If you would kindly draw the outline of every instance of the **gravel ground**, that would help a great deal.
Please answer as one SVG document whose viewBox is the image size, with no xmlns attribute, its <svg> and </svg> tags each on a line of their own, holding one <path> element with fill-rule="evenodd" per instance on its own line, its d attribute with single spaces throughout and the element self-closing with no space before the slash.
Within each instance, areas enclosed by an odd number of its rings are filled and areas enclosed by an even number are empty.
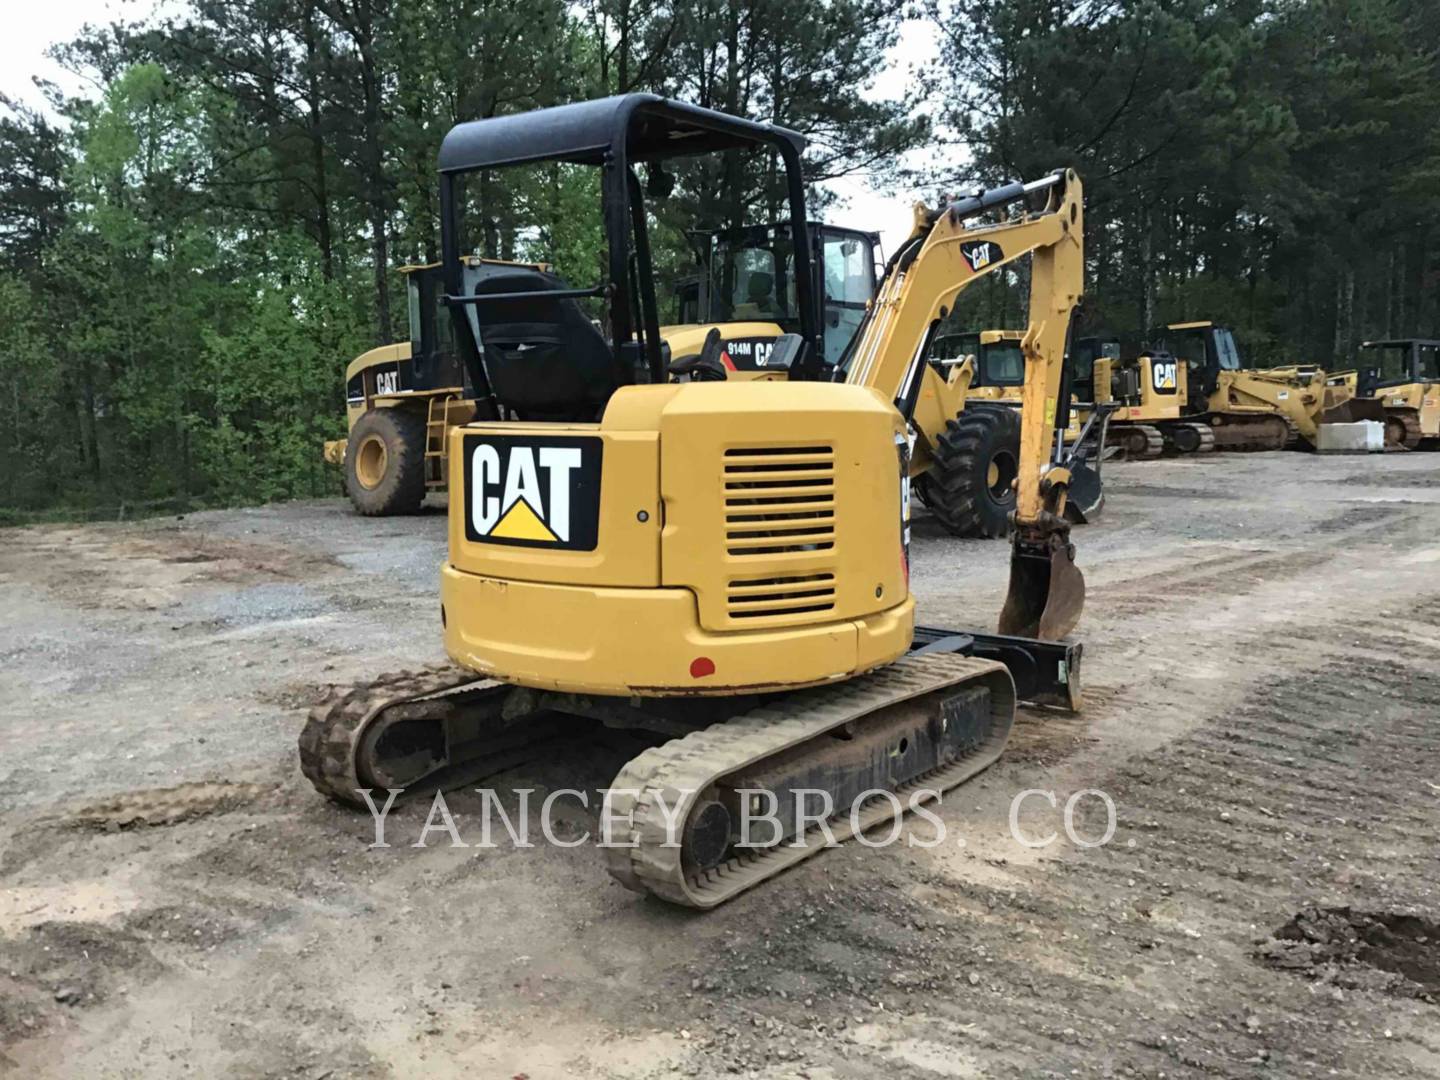
<svg viewBox="0 0 1440 1080">
<path fill-rule="evenodd" d="M 620 890 L 591 848 L 414 848 L 426 807 L 396 810 L 388 849 L 371 850 L 372 821 L 319 800 L 299 775 L 293 747 L 308 704 L 325 686 L 440 659 L 435 576 L 444 552 L 444 511 L 404 520 L 359 520 L 337 499 L 123 525 L 5 530 L 0 565 L 0 1072 L 23 1076 L 529 1077 L 1308 1077 L 1440 1077 L 1440 748 L 1433 737 L 1440 701 L 1440 454 L 1360 457 L 1261 454 L 1107 465 L 1110 497 L 1102 520 L 1075 533 L 1090 589 L 1085 618 L 1087 708 L 1080 718 L 1024 709 L 1003 761 L 944 801 L 945 844 L 831 850 L 712 914 L 679 911 Z M 1005 544 L 954 541 L 921 517 L 911 555 L 923 622 L 990 626 L 1004 591 Z M 493 781 L 512 814 L 518 789 L 603 786 L 636 743 L 600 730 Z M 1090 788 L 1114 800 L 1115 834 L 1103 847 L 1078 846 L 1061 827 L 1065 801 Z M 1077 837 L 1097 838 L 1107 825 L 1098 795 L 1078 802 Z M 1014 797 L 1030 788 L 1056 794 L 1027 798 L 1017 821 L 1026 837 L 1058 836 L 1045 848 L 1019 844 L 1007 824 Z M 449 803 L 472 843 L 480 799 L 460 792 Z M 577 835 L 595 823 L 578 808 L 566 826 Z M 934 831 L 917 820 L 906 835 L 922 842 Z"/>
</svg>

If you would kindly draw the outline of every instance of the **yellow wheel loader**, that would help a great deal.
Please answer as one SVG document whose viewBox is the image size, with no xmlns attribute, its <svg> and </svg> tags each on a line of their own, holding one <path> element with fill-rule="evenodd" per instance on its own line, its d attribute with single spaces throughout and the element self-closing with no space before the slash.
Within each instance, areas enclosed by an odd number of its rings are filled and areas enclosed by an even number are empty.
<svg viewBox="0 0 1440 1080">
<path fill-rule="evenodd" d="M 321 793 L 357 805 L 375 787 L 418 791 L 494 773 L 586 721 L 647 730 L 668 739 L 623 765 L 604 803 L 608 869 L 626 887 L 691 907 L 710 908 L 821 849 L 826 833 L 845 839 L 970 778 L 1000 757 L 1020 698 L 1078 708 L 1080 645 L 1061 641 L 1079 620 L 1085 592 L 1064 516 L 1070 456 L 1053 429 L 1068 337 L 1083 278 L 1081 182 L 1071 170 L 973 195 L 930 214 L 888 265 L 839 382 L 821 356 L 808 260 L 799 134 L 648 95 L 635 94 L 458 125 L 444 138 L 439 157 L 445 301 L 475 395 L 477 418 L 449 432 L 449 553 L 441 572 L 441 628 L 453 668 L 387 677 L 316 706 L 300 738 L 301 768 Z M 1032 279 L 1010 583 L 996 635 L 917 628 L 908 583 L 908 491 L 935 455 L 937 428 L 923 419 L 926 346 L 962 288 L 1028 254 Z M 640 172 L 675 156 L 749 150 L 772 154 L 783 168 L 796 259 L 799 329 L 776 343 L 784 381 L 678 380 L 669 372 L 662 345 Z M 607 274 L 593 285 L 560 288 L 539 273 L 467 288 L 459 252 L 473 173 L 519 161 L 563 160 L 601 169 Z M 514 319 L 547 327 L 546 344 L 512 347 Z M 604 301 L 603 330 L 575 315 L 580 297 Z M 979 215 L 1019 204 L 1024 212 L 1000 225 L 969 225 Z M 769 828 L 746 828 L 761 809 Z"/>
<path fill-rule="evenodd" d="M 1440 449 L 1440 339 L 1389 339 L 1363 342 L 1361 348 L 1377 357 L 1377 363 L 1359 370 L 1354 383 L 1357 401 L 1372 403 L 1383 409 L 1386 445 L 1408 449 Z"/>
<path fill-rule="evenodd" d="M 445 439 L 450 428 L 471 419 L 475 413 L 463 368 L 454 349 L 449 316 L 438 318 L 442 285 L 439 264 L 402 266 L 406 281 L 411 340 L 373 349 L 350 361 L 345 376 L 348 438 L 324 444 L 324 459 L 344 467 L 345 488 L 357 512 L 371 517 L 418 512 L 428 490 L 443 489 L 446 480 Z M 550 273 L 544 264 L 519 264 L 465 257 L 462 262 L 464 276 L 471 283 L 517 265 L 537 273 Z"/>
<path fill-rule="evenodd" d="M 410 341 L 372 349 L 349 363 L 346 373 L 348 438 L 325 443 L 324 459 L 344 467 L 346 491 L 358 513 L 374 516 L 415 513 L 429 491 L 444 491 L 448 485 L 444 441 L 449 429 L 474 416 L 473 394 L 454 349 L 447 317 L 438 317 L 439 265 L 402 266 L 407 282 Z M 662 326 L 660 333 L 674 363 L 682 372 L 694 367 L 712 330 L 720 330 L 721 346 L 716 361 L 732 379 L 782 379 L 786 373 L 769 362 L 775 340 L 798 327 L 789 232 L 783 223 L 697 233 L 696 255 L 702 272 L 681 295 L 681 311 L 695 321 Z M 817 278 L 815 293 L 823 298 L 820 350 L 827 363 L 835 364 L 853 336 L 874 289 L 879 234 L 815 223 L 805 230 Z M 466 257 L 464 270 L 471 283 L 514 267 L 550 274 L 550 266 Z"/>
<path fill-rule="evenodd" d="M 761 378 L 783 379 L 786 373 L 771 363 L 774 342 L 784 333 L 797 331 L 800 325 L 794 277 L 793 241 L 788 221 L 713 230 L 693 230 L 690 235 L 700 273 L 681 290 L 681 324 L 662 325 L 660 332 L 676 366 L 697 359 L 712 328 L 721 332 L 720 362 L 729 379 Z M 804 232 L 814 284 L 810 293 L 821 302 L 819 352 L 826 365 L 837 366 L 854 336 L 875 290 L 879 247 L 879 234 L 827 224 L 810 223 Z"/>
<path fill-rule="evenodd" d="M 992 330 L 937 333 L 928 356 L 940 377 L 955 384 L 960 410 L 939 442 L 936 456 L 942 460 L 917 479 L 916 493 L 957 536 L 1006 536 L 1009 518 L 1014 510 L 1021 421 L 1018 412 L 1025 374 L 1022 330 Z M 1064 437 L 1076 449 L 1066 510 L 1073 522 L 1084 523 L 1096 517 L 1103 508 L 1102 453 L 1110 410 L 1076 407 L 1071 407 Z M 1072 399 L 1089 376 L 1081 340 L 1067 362 L 1072 372 Z"/>
</svg>

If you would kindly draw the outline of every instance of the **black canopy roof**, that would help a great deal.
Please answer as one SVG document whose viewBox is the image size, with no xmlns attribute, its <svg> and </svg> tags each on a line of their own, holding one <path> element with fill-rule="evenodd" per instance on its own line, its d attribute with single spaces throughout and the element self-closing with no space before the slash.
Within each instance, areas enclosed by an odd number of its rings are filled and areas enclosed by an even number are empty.
<svg viewBox="0 0 1440 1080">
<path fill-rule="evenodd" d="M 459 124 L 444 137 L 439 154 L 439 170 L 445 174 L 543 160 L 554 160 L 600 165 L 609 149 L 628 131 L 627 158 L 631 162 L 765 144 L 790 143 L 798 157 L 806 142 L 801 134 L 772 124 L 758 123 L 650 94 L 633 93 Z"/>
</svg>

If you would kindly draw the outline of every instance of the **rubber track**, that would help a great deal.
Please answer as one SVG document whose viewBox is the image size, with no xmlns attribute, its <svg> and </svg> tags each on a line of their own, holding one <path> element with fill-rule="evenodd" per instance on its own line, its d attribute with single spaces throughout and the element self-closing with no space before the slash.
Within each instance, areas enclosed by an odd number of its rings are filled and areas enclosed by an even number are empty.
<svg viewBox="0 0 1440 1080">
<path fill-rule="evenodd" d="M 999 692 L 991 695 L 994 728 L 990 738 L 971 755 L 922 776 L 896 789 L 902 802 L 918 787 L 942 791 L 962 783 L 997 760 L 1008 739 L 1014 716 L 1013 684 L 1003 664 L 951 654 L 905 657 L 878 671 L 835 686 L 798 692 L 779 701 L 643 752 L 623 767 L 612 785 L 611 820 L 629 820 L 628 835 L 613 838 L 635 846 L 610 846 L 605 849 L 610 872 L 629 889 L 651 893 L 679 905 L 710 909 L 823 849 L 825 844 L 814 839 L 820 827 L 812 827 L 805 847 L 791 846 L 791 842 L 734 857 L 714 869 L 692 876 L 682 869 L 680 846 L 667 846 L 666 818 L 658 803 L 674 808 L 673 819 L 684 823 L 698 795 L 721 778 L 884 707 L 938 689 L 987 678 Z M 896 817 L 893 801 L 879 796 L 858 815 L 859 832 Z M 829 822 L 838 841 L 854 834 L 848 806 Z"/>
<path fill-rule="evenodd" d="M 1255 452 L 1283 450 L 1289 439 L 1289 427 L 1283 418 L 1277 414 L 1269 416 L 1247 416 L 1238 418 L 1232 417 L 1220 425 L 1211 425 L 1216 450 L 1235 452 Z"/>
<path fill-rule="evenodd" d="M 1415 410 L 1409 409 L 1389 409 L 1386 414 L 1387 420 L 1394 419 L 1400 420 L 1404 427 L 1404 431 L 1401 445 L 1408 450 L 1413 450 L 1419 447 L 1423 437 L 1419 416 Z M 1398 444 L 1392 443 L 1386 443 L 1393 446 Z"/>
<path fill-rule="evenodd" d="M 370 786 L 362 782 L 356 758 L 362 734 L 371 721 L 391 706 L 492 686 L 499 691 L 505 685 L 491 679 L 478 679 L 473 671 L 450 663 L 419 670 L 385 673 L 366 685 L 346 691 L 336 688 L 311 710 L 299 739 L 301 770 L 317 790 L 331 799 L 354 806 L 365 806 L 356 789 Z"/>
</svg>

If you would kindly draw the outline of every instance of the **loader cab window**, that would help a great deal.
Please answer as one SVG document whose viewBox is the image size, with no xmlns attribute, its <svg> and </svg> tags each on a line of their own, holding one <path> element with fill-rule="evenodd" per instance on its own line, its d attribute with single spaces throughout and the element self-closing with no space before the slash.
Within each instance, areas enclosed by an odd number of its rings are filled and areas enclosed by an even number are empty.
<svg viewBox="0 0 1440 1080">
<path fill-rule="evenodd" d="M 443 303 L 443 280 L 438 266 L 425 266 L 411 270 L 406 274 L 408 318 L 414 388 L 424 390 L 466 385 L 466 377 L 455 346 L 452 323 Z M 468 281 L 476 272 L 468 266 L 465 271 Z"/>
<path fill-rule="evenodd" d="M 1380 350 L 1380 378 L 1388 383 L 1399 382 L 1410 377 L 1410 352 L 1409 348 L 1391 346 Z"/>
<path fill-rule="evenodd" d="M 1410 351 L 1408 345 L 1383 345 L 1371 348 L 1378 354 L 1375 366 L 1378 371 L 1378 377 L 1381 382 L 1394 384 L 1406 381 L 1411 377 L 1409 369 Z"/>
<path fill-rule="evenodd" d="M 754 321 L 776 323 L 787 332 L 795 332 L 800 325 L 794 276 L 795 263 L 788 223 L 723 230 L 710 236 L 706 265 L 710 296 L 696 305 L 698 317 L 681 321 L 710 322 Z M 872 234 L 829 226 L 816 227 L 812 249 L 821 301 L 821 356 L 828 366 L 836 365 L 857 332 L 876 286 L 876 239 Z"/>
<path fill-rule="evenodd" d="M 876 288 L 874 239 L 867 234 L 822 226 L 820 260 L 823 281 L 822 354 L 827 364 L 835 365 L 859 329 L 868 303 Z"/>
<path fill-rule="evenodd" d="M 422 332 L 421 295 L 417 271 L 407 275 L 407 289 L 408 317 L 412 355 L 418 355 L 423 351 Z"/>
<path fill-rule="evenodd" d="M 1235 371 L 1241 369 L 1241 362 L 1238 349 L 1231 331 L 1224 328 L 1216 328 L 1214 332 L 1214 339 L 1218 363 L 1220 370 Z"/>
<path fill-rule="evenodd" d="M 929 362 L 941 370 L 960 363 L 968 356 L 978 356 L 980 348 L 978 332 L 968 331 L 956 332 L 943 329 L 933 337 L 928 354 Z"/>
<path fill-rule="evenodd" d="M 976 385 L 1006 387 L 1024 385 L 1024 358 L 1020 341 L 1002 340 L 982 346 L 980 357 L 980 370 Z"/>
<path fill-rule="evenodd" d="M 713 292 L 709 322 L 749 321 L 779 323 L 782 327 L 799 316 L 795 309 L 793 282 L 793 253 L 788 227 L 756 226 L 718 234 L 712 247 L 709 269 Z"/>
<path fill-rule="evenodd" d="M 1435 381 L 1440 380 L 1440 346 L 1434 345 L 1419 346 L 1417 362 L 1417 375 L 1420 380 L 1429 381 Z"/>
<path fill-rule="evenodd" d="M 1202 329 L 1176 330 L 1165 329 L 1155 335 L 1155 347 L 1172 354 L 1176 359 L 1184 362 L 1191 373 L 1203 371 L 1209 368 L 1212 362 L 1207 355 L 1207 332 Z"/>
</svg>

